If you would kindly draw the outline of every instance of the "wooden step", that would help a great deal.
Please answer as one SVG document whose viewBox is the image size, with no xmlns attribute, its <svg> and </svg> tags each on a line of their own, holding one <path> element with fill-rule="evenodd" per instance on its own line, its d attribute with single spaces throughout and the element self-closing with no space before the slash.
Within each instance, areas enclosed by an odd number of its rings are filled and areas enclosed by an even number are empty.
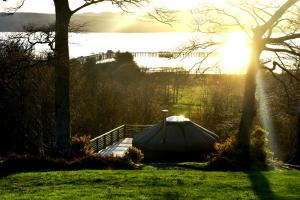
<svg viewBox="0 0 300 200">
<path fill-rule="evenodd" d="M 108 146 L 107 148 L 103 149 L 98 152 L 100 155 L 105 157 L 113 155 L 114 156 L 123 157 L 125 152 L 128 148 L 132 146 L 132 138 L 126 138 L 122 140 L 113 144 L 113 145 Z"/>
</svg>

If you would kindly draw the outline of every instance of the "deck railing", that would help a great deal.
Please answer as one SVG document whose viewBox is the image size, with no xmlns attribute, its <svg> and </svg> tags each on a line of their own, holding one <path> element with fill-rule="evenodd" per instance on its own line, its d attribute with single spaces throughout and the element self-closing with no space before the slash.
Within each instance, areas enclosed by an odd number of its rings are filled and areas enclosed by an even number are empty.
<svg viewBox="0 0 300 200">
<path fill-rule="evenodd" d="M 131 125 L 125 124 L 103 134 L 91 140 L 90 141 L 92 148 L 97 152 L 113 144 L 114 143 L 119 141 L 125 138 L 131 138 L 136 134 L 141 132 L 145 129 L 149 127 L 151 127 L 151 125 Z"/>
</svg>

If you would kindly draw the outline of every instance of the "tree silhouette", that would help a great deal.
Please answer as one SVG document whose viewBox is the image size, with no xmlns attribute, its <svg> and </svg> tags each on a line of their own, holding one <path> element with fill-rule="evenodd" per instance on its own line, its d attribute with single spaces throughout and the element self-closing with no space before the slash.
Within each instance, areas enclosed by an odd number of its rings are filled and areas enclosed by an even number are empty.
<svg viewBox="0 0 300 200">
<path fill-rule="evenodd" d="M 237 137 L 238 141 L 238 147 L 241 151 L 244 158 L 249 159 L 249 150 L 250 134 L 252 131 L 254 118 L 256 114 L 256 100 L 255 95 L 257 83 L 257 75 L 259 70 L 266 69 L 272 72 L 274 77 L 278 78 L 274 71 L 279 69 L 290 75 L 294 79 L 299 81 L 300 79 L 291 72 L 292 66 L 283 61 L 293 57 L 299 57 L 300 53 L 300 49 L 295 40 L 300 38 L 300 33 L 298 20 L 299 18 L 299 9 L 297 6 L 298 0 L 288 0 L 282 4 L 275 1 L 266 2 L 242 0 L 234 3 L 229 1 L 228 5 L 221 8 L 213 5 L 203 5 L 200 9 L 196 10 L 198 23 L 198 31 L 207 34 L 216 35 L 217 32 L 243 31 L 247 34 L 251 42 L 251 53 L 246 76 L 242 114 Z M 185 50 L 189 52 L 199 48 L 208 49 L 221 43 L 212 40 L 199 44 L 195 43 Z M 274 57 L 268 57 L 262 64 L 262 55 L 265 51 L 273 53 Z M 271 63 L 274 65 L 268 66 L 266 63 Z"/>
<path fill-rule="evenodd" d="M 69 58 L 68 35 L 70 20 L 73 14 L 86 7 L 99 3 L 106 1 L 104 0 L 82 0 L 82 4 L 75 9 L 71 10 L 69 6 L 69 0 L 53 0 L 55 8 L 55 46 L 54 50 L 55 82 L 55 111 L 56 133 L 55 151 L 58 155 L 67 156 L 70 154 L 70 108 L 69 85 L 70 79 Z M 128 5 L 140 6 L 146 0 L 108 0 L 113 4 L 117 6 L 125 11 Z M 26 0 L 20 0 L 19 4 L 12 8 L 6 11 L 9 13 L 15 13 L 19 8 L 21 8 Z"/>
<path fill-rule="evenodd" d="M 134 59 L 133 55 L 129 52 L 116 52 L 115 57 L 114 57 L 116 61 L 116 62 L 121 63 L 130 63 L 134 61 Z"/>
</svg>

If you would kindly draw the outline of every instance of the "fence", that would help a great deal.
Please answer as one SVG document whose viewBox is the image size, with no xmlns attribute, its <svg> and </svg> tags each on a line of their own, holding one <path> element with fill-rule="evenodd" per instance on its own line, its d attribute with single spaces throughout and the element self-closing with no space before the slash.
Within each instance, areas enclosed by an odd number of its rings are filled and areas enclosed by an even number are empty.
<svg viewBox="0 0 300 200">
<path fill-rule="evenodd" d="M 145 129 L 149 127 L 151 127 L 151 125 L 129 125 L 125 124 L 125 125 L 120 126 L 93 139 L 90 141 L 91 145 L 96 152 L 97 152 L 113 144 L 114 143 L 119 141 L 125 138 L 131 138 L 136 134 L 143 131 Z"/>
</svg>

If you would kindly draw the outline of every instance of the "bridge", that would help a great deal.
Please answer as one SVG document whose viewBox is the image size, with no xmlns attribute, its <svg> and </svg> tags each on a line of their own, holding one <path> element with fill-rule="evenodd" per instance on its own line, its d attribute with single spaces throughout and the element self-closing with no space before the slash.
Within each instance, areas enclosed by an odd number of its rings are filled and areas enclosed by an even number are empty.
<svg viewBox="0 0 300 200">
<path fill-rule="evenodd" d="M 143 57 L 160 58 L 176 58 L 193 57 L 201 57 L 205 55 L 207 53 L 201 52 L 191 52 L 187 53 L 183 52 L 169 52 L 163 51 L 165 52 L 131 52 L 135 58 L 139 57 Z"/>
<path fill-rule="evenodd" d="M 166 51 L 161 51 L 157 52 L 130 52 L 133 56 L 135 58 L 139 58 L 137 59 L 144 58 L 159 58 L 163 59 L 180 58 L 180 59 L 187 58 L 198 58 L 205 57 L 207 54 L 207 52 L 184 52 Z M 82 56 L 78 58 L 77 59 L 83 62 L 90 58 L 94 58 L 97 62 L 114 58 L 116 52 L 114 52 L 110 50 L 106 51 L 108 52 L 101 52 L 97 53 L 87 56 Z"/>
</svg>

